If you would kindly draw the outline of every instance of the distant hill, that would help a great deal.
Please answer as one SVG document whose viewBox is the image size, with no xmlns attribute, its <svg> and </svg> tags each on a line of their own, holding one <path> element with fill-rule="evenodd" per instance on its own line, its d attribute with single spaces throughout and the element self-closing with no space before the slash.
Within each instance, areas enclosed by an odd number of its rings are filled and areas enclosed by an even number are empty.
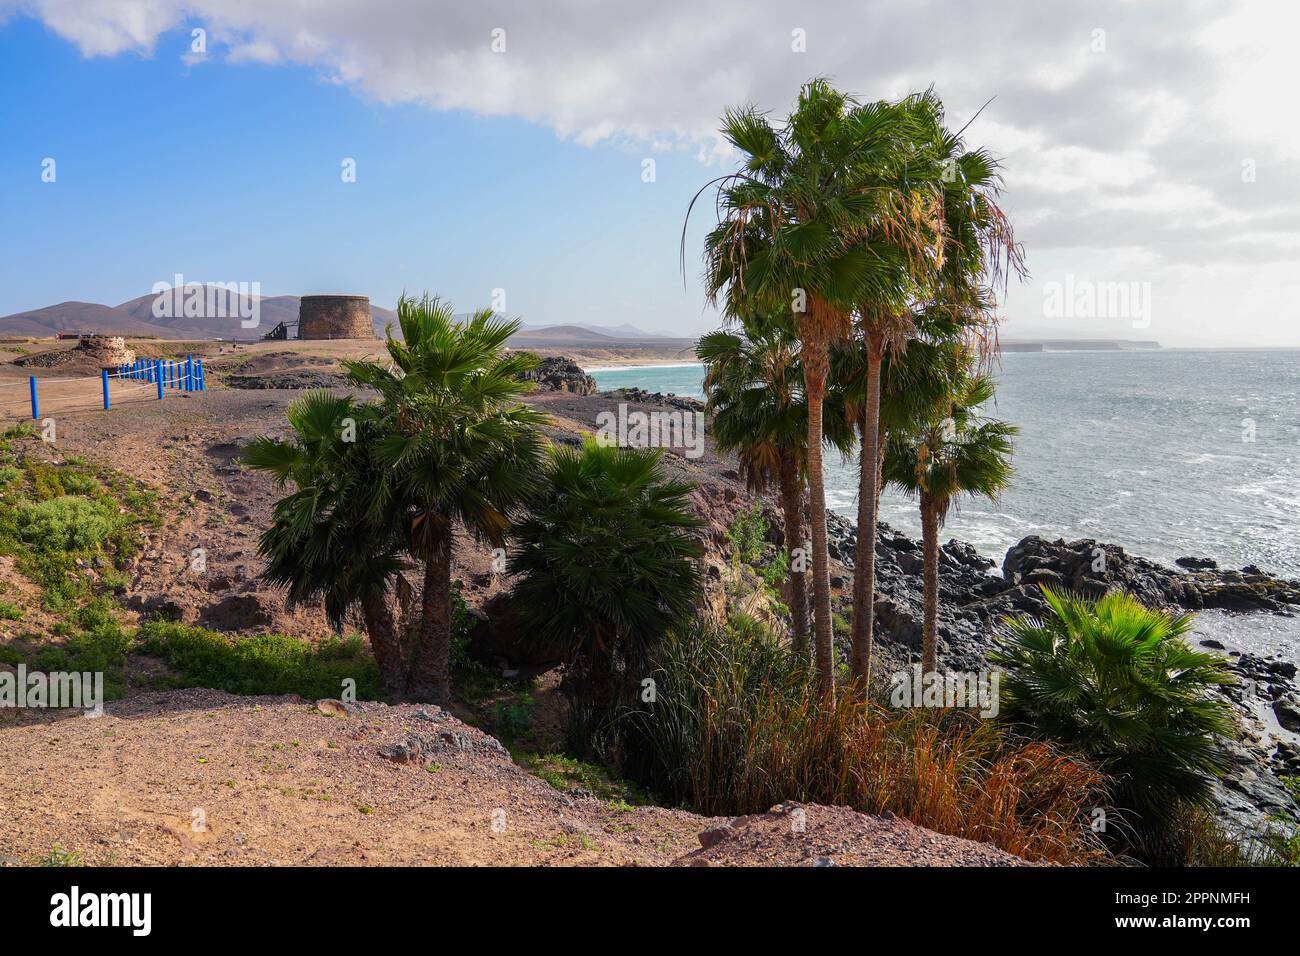
<svg viewBox="0 0 1300 956">
<path fill-rule="evenodd" d="M 1083 351 L 1109 351 L 1157 350 L 1162 347 L 1159 342 L 1152 340 L 1060 339 L 1039 339 L 1035 340 L 1013 339 L 1002 339 L 999 344 L 1003 352 Z"/>
<path fill-rule="evenodd" d="M 227 316 L 197 317 L 180 314 L 159 317 L 154 314 L 155 294 L 149 293 L 114 306 L 97 303 L 71 301 L 0 317 L 0 335 L 13 336 L 50 337 L 62 332 L 86 332 L 179 339 L 194 338 L 254 339 L 271 330 L 281 321 L 293 325 L 298 319 L 299 297 L 290 295 L 258 297 L 259 323 L 256 328 L 243 328 L 236 308 L 243 300 L 226 300 Z M 671 339 L 666 336 L 648 332 L 628 323 L 608 327 L 582 323 L 558 325 L 524 325 L 511 342 L 517 344 L 592 344 Z M 382 337 L 388 323 L 392 323 L 397 334 L 397 312 L 371 303 L 376 336 Z"/>
<path fill-rule="evenodd" d="M 0 335 L 46 337 L 63 332 L 85 332 L 178 339 L 195 338 L 254 339 L 271 330 L 280 322 L 296 323 L 298 319 L 299 296 L 256 297 L 260 323 L 254 328 L 243 328 L 238 307 L 246 303 L 238 297 L 225 301 L 226 316 L 197 317 L 180 314 L 154 316 L 154 304 L 158 296 L 150 293 L 113 306 L 94 303 L 72 301 L 0 317 Z M 396 311 L 372 304 L 372 314 L 377 336 L 382 336 L 387 322 L 397 323 Z"/>
<path fill-rule="evenodd" d="M 612 326 L 605 326 L 583 323 L 573 323 L 555 326 L 533 325 L 524 322 L 521 328 L 521 334 L 542 334 L 565 330 L 570 333 L 574 330 L 583 330 L 594 333 L 602 337 L 630 340 L 641 340 L 663 338 L 673 338 L 659 333 L 651 333 L 629 323 L 624 323 Z"/>
</svg>

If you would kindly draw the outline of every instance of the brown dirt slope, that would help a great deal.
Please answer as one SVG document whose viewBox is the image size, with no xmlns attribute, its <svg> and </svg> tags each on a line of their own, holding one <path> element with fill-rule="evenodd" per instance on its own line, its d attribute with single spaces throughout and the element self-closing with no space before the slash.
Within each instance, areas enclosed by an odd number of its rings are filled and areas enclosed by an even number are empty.
<svg viewBox="0 0 1300 956">
<path fill-rule="evenodd" d="M 187 690 L 143 695 L 111 705 L 104 716 L 38 720 L 0 730 L 7 772 L 0 779 L 0 863 L 29 864 L 59 847 L 91 865 L 905 865 L 1010 865 L 1024 862 L 983 845 L 839 808 L 803 806 L 804 825 L 791 826 L 791 804 L 768 814 L 728 821 L 663 808 L 614 806 L 588 796 L 564 794 L 515 765 L 496 740 L 432 707 L 361 703 L 347 716 L 330 716 L 295 697 L 238 697 L 218 691 Z M 407 762 L 389 759 L 398 744 L 419 756 Z M 727 836 L 708 849 L 696 849 L 722 832 Z"/>
</svg>

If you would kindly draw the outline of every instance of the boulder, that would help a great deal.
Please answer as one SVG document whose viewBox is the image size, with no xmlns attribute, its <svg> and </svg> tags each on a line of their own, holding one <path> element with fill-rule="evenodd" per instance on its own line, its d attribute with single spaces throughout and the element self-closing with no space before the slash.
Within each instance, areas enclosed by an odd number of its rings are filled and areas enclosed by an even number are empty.
<svg viewBox="0 0 1300 956">
<path fill-rule="evenodd" d="M 551 356 L 543 359 L 538 367 L 519 376 L 522 380 L 536 382 L 541 390 L 569 392 L 583 397 L 596 393 L 596 380 L 586 373 L 573 359 L 563 356 Z"/>
</svg>

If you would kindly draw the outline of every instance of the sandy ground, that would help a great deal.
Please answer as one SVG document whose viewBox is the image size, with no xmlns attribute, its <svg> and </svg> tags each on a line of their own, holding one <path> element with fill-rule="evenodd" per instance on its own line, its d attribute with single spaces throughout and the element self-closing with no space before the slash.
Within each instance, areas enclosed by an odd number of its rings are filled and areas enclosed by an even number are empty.
<svg viewBox="0 0 1300 956">
<path fill-rule="evenodd" d="M 0 731 L 7 768 L 0 786 L 0 855 L 11 863 L 27 862 L 57 846 L 79 852 L 85 864 L 204 865 L 426 865 L 665 864 L 698 845 L 696 833 L 713 822 L 687 813 L 648 807 L 615 811 L 598 800 L 565 795 L 516 766 L 491 738 L 432 708 L 361 703 L 353 717 L 328 716 L 298 698 L 240 698 L 214 690 L 146 694 L 111 706 L 103 717 L 43 721 Z M 437 742 L 426 759 L 399 764 L 380 756 L 380 751 L 414 733 Z"/>
</svg>

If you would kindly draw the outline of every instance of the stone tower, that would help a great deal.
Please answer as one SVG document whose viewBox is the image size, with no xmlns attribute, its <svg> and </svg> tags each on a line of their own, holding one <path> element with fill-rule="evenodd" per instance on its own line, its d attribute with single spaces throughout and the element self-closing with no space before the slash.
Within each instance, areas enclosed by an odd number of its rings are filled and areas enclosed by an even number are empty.
<svg viewBox="0 0 1300 956">
<path fill-rule="evenodd" d="M 367 296 L 353 295 L 307 295 L 300 298 L 298 334 L 299 339 L 374 339 L 375 335 L 370 304 Z"/>
</svg>

